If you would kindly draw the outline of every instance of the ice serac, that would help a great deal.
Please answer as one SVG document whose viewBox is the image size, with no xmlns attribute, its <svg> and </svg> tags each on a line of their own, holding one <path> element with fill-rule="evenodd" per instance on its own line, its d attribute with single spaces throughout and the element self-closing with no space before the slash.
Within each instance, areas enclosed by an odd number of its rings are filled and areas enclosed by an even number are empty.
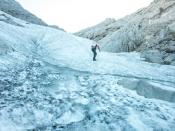
<svg viewBox="0 0 175 131">
<path fill-rule="evenodd" d="M 132 90 L 136 90 L 136 92 L 140 95 L 144 96 L 148 98 L 154 98 L 168 101 L 173 102 L 175 102 L 175 88 L 173 86 L 169 85 L 168 86 L 163 84 L 164 83 L 149 82 L 144 80 L 134 79 L 130 80 L 132 79 L 125 79 L 127 78 L 123 79 L 119 81 L 118 80 L 118 84 L 122 85 L 124 87 Z"/>
<path fill-rule="evenodd" d="M 173 64 L 174 60 L 172 59 L 167 62 L 166 59 L 170 55 L 175 53 L 175 12 L 175 1 L 173 0 L 154 0 L 148 7 L 138 10 L 137 12 L 127 16 L 121 19 L 116 21 L 114 20 L 108 19 L 101 23 L 96 26 L 83 30 L 75 34 L 79 36 L 91 39 L 97 41 L 101 44 L 102 48 L 104 51 L 113 52 L 128 52 L 135 51 L 144 52 L 148 50 L 156 50 L 162 52 L 160 53 L 164 53 L 163 58 L 163 64 Z M 157 64 L 160 61 L 156 61 Z M 152 62 L 156 62 L 152 59 L 154 61 L 149 61 Z M 162 60 L 160 63 L 162 64 Z"/>
</svg>

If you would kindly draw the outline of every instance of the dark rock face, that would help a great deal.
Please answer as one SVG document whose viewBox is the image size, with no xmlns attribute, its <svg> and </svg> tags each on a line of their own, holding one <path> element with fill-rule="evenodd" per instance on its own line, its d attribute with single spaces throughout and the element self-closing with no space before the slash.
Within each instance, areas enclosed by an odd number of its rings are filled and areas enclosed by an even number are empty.
<svg viewBox="0 0 175 131">
<path fill-rule="evenodd" d="M 172 64 L 172 66 L 174 61 L 175 63 L 175 54 L 171 54 L 164 59 L 165 64 Z"/>
<path fill-rule="evenodd" d="M 26 10 L 17 2 L 14 0 L 0 0 L 0 10 L 12 16 L 26 21 L 34 24 L 42 25 L 47 26 L 47 24 L 37 17 Z"/>
</svg>

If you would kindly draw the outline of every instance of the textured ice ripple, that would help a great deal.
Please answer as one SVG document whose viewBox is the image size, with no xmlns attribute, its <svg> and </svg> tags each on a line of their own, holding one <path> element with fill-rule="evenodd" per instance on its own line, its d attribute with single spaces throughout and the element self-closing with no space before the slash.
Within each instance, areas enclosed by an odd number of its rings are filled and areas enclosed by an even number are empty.
<svg viewBox="0 0 175 131">
<path fill-rule="evenodd" d="M 11 129 L 16 130 L 41 130 L 80 131 L 103 131 L 130 130 L 132 131 L 145 129 L 146 130 L 170 130 L 175 129 L 175 104 L 152 99 L 148 99 L 137 95 L 135 92 L 123 88 L 116 83 L 121 79 L 121 77 L 109 75 L 91 74 L 75 71 L 71 71 L 65 68 L 60 68 L 46 65 L 39 61 L 33 60 L 26 63 L 25 67 L 18 69 L 4 70 L 1 74 L 0 84 L 1 88 L 0 97 L 0 120 L 2 124 L 9 123 L 9 126 L 5 127 L 0 124 L 1 130 L 7 130 Z"/>
</svg>

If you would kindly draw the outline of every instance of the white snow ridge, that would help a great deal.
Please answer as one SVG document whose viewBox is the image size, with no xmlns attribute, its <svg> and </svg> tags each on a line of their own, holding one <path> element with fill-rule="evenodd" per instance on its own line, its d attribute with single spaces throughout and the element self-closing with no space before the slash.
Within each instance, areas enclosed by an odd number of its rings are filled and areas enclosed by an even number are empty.
<svg viewBox="0 0 175 131">
<path fill-rule="evenodd" d="M 0 14 L 0 131 L 89 131 L 171 131 L 175 130 L 175 66 L 144 62 L 138 53 L 134 52 L 130 53 L 110 53 L 104 52 L 98 53 L 98 57 L 96 62 L 92 62 L 92 54 L 90 48 L 92 41 L 84 38 L 77 37 L 62 31 L 47 27 L 26 23 L 26 22 L 15 18 L 1 11 Z"/>
</svg>

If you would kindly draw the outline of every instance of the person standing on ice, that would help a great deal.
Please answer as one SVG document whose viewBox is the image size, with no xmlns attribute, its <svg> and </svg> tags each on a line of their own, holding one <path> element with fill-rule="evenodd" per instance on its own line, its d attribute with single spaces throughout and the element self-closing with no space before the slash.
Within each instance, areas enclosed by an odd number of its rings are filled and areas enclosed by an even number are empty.
<svg viewBox="0 0 175 131">
<path fill-rule="evenodd" d="M 93 61 L 96 61 L 97 51 L 96 50 L 98 49 L 100 53 L 100 47 L 95 41 L 91 47 L 91 49 L 93 53 Z"/>
</svg>

